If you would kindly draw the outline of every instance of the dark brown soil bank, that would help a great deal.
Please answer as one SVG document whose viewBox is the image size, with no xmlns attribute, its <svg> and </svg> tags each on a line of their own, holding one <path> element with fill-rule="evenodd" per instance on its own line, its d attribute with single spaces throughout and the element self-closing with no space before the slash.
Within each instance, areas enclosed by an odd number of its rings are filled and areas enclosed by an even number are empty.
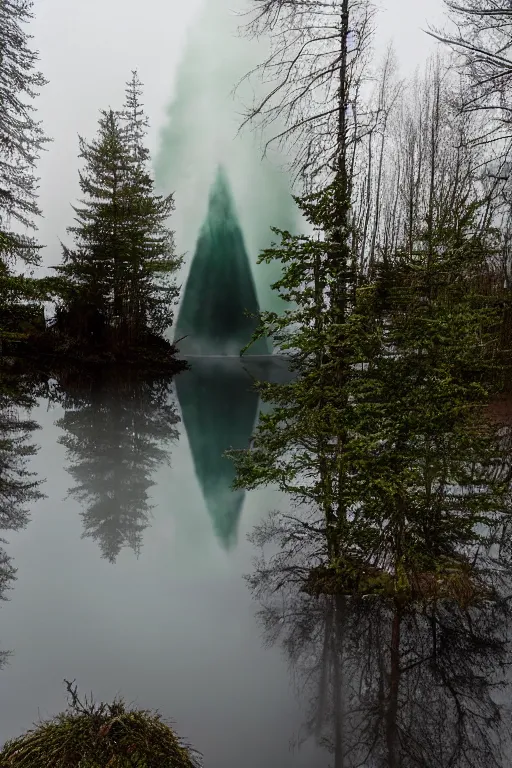
<svg viewBox="0 0 512 768">
<path fill-rule="evenodd" d="M 64 333 L 49 327 L 42 332 L 34 333 L 22 340 L 4 341 L 2 352 L 3 356 L 18 358 L 32 361 L 42 367 L 63 365 L 110 366 L 127 366 L 154 373 L 176 374 L 188 368 L 187 362 L 177 358 L 177 348 L 167 340 L 149 333 L 132 342 L 116 338 L 112 335 L 99 340 L 75 339 Z"/>
</svg>

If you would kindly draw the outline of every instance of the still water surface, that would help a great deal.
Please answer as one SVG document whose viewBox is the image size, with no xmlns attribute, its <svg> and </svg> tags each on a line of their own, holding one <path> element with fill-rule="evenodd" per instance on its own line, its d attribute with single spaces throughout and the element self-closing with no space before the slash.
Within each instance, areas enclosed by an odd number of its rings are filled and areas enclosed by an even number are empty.
<svg viewBox="0 0 512 768">
<path fill-rule="evenodd" d="M 292 750 L 289 745 L 301 723 L 300 709 L 282 649 L 264 647 L 253 600 L 242 575 L 250 571 L 254 548 L 246 539 L 247 532 L 273 507 L 284 508 L 285 500 L 271 490 L 246 495 L 231 493 L 232 465 L 221 453 L 229 447 L 246 447 L 258 412 L 258 397 L 251 390 L 251 379 L 240 361 L 198 361 L 163 395 L 156 386 L 70 384 L 63 403 L 40 399 L 30 415 L 42 428 L 31 437 L 40 447 L 28 466 L 46 481 L 42 489 L 47 497 L 32 504 L 30 522 L 24 530 L 6 535 L 8 552 L 18 570 L 15 585 L 0 609 L 0 647 L 14 653 L 0 673 L 0 743 L 66 706 L 63 678 L 76 679 L 80 689 L 108 701 L 118 694 L 141 707 L 156 708 L 175 721 L 177 731 L 205 755 L 205 764 L 213 768 L 327 765 L 327 757 L 310 746 Z"/>
<path fill-rule="evenodd" d="M 271 488 L 248 494 L 230 491 L 234 469 L 222 453 L 230 447 L 247 448 L 260 406 L 251 377 L 286 380 L 286 367 L 277 361 L 195 359 L 190 370 L 171 381 L 108 378 L 92 381 L 73 373 L 50 385 L 29 415 L 41 427 L 28 438 L 40 446 L 28 465 L 44 483 L 45 498 L 31 502 L 31 519 L 21 531 L 3 533 L 6 550 L 18 570 L 9 601 L 0 605 L 0 649 L 14 652 L 0 672 L 0 743 L 66 707 L 64 679 L 76 679 L 80 690 L 106 702 L 118 695 L 139 707 L 157 709 L 174 720 L 177 731 L 203 754 L 208 768 L 325 768 L 332 766 L 376 768 L 507 765 L 512 724 L 509 688 L 496 693 L 491 684 L 506 679 L 509 656 L 510 601 L 468 612 L 448 605 L 408 614 L 375 600 L 315 599 L 288 587 L 258 605 L 243 577 L 253 571 L 254 546 L 246 536 L 272 509 L 289 510 L 288 500 Z M 2 437 L 5 421 L 0 419 L 0 460 L 4 460 Z"/>
</svg>

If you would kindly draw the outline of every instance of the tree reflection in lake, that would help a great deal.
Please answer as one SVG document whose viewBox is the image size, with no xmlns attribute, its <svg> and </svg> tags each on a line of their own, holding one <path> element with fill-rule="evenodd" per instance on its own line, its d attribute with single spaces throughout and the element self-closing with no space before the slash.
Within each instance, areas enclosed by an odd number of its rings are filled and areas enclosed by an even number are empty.
<svg viewBox="0 0 512 768">
<path fill-rule="evenodd" d="M 60 388 L 54 398 L 58 400 L 66 411 L 56 424 L 66 432 L 59 442 L 65 446 L 70 463 L 68 470 L 75 484 L 69 491 L 83 506 L 82 517 L 84 528 L 83 536 L 91 538 L 98 543 L 103 557 L 114 563 L 122 548 L 129 547 L 138 555 L 141 549 L 143 532 L 149 525 L 152 508 L 149 498 L 149 490 L 153 484 L 152 475 L 160 464 L 170 460 L 169 446 L 178 438 L 177 424 L 179 419 L 172 393 L 172 379 L 131 376 L 125 370 L 121 376 L 104 370 L 102 374 L 86 378 L 82 372 L 76 375 L 70 372 L 59 377 Z"/>
<path fill-rule="evenodd" d="M 507 600 L 489 601 L 465 610 L 450 600 L 414 607 L 378 597 L 323 596 L 312 598 L 285 579 L 287 584 L 253 578 L 253 585 L 262 603 L 260 616 L 268 643 L 280 641 L 290 661 L 300 696 L 306 707 L 306 719 L 296 739 L 299 745 L 311 737 L 332 754 L 332 766 L 339 768 L 486 768 L 509 765 L 511 707 L 500 702 L 499 688 L 509 687 L 503 681 L 511 660 L 510 633 L 510 607 Z"/>
<path fill-rule="evenodd" d="M 35 404 L 34 385 L 30 378 L 12 374 L 5 364 L 0 371 L 0 532 L 18 531 L 26 527 L 30 519 L 30 508 L 33 503 L 44 496 L 40 489 L 42 480 L 36 478 L 34 473 L 28 470 L 29 459 L 37 453 L 38 447 L 29 441 L 31 434 L 40 427 L 34 420 L 28 417 L 28 413 Z M 0 534 L 0 600 L 6 600 L 8 590 L 12 587 L 16 577 L 16 570 L 6 549 L 7 541 Z M 10 654 L 5 651 L 0 651 L 0 668 L 4 665 Z"/>
<path fill-rule="evenodd" d="M 463 512 L 463 502 L 482 506 L 491 525 L 482 526 L 473 546 L 461 546 L 459 552 L 472 563 L 471 580 L 455 565 L 443 573 L 417 574 L 412 593 L 397 582 L 385 582 L 368 568 L 365 577 L 351 585 L 348 577 L 329 583 L 311 582 L 312 568 L 325 561 L 327 546 L 321 516 L 311 506 L 294 509 L 293 514 L 274 514 L 256 528 L 251 538 L 257 546 L 278 545 L 269 559 L 261 557 L 248 581 L 262 605 L 260 616 L 268 643 L 281 642 L 291 663 L 303 701 L 309 702 L 306 720 L 297 738 L 299 744 L 312 737 L 332 753 L 332 765 L 338 768 L 488 768 L 510 765 L 512 754 L 512 711 L 510 703 L 509 668 L 512 662 L 511 585 L 512 581 L 510 433 L 502 431 L 494 455 L 488 453 L 484 462 L 467 472 L 480 479 L 477 488 L 456 487 L 444 479 L 450 456 L 445 452 L 441 461 L 430 460 L 429 486 L 416 488 L 415 503 L 425 509 L 447 509 L 454 504 Z M 434 499 L 428 490 L 433 484 L 437 488 Z"/>
</svg>

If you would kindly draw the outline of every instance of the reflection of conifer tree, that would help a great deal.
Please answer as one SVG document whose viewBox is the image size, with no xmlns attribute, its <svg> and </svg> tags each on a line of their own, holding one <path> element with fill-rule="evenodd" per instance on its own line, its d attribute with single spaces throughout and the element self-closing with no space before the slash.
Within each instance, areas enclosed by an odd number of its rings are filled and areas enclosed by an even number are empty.
<svg viewBox="0 0 512 768">
<path fill-rule="evenodd" d="M 11 588 L 15 579 L 16 570 L 13 565 L 11 558 L 2 546 L 0 546 L 0 601 L 6 600 L 6 591 Z M 0 650 L 0 670 L 4 667 L 10 655 L 11 655 L 9 651 L 4 651 Z M 7 543 L 4 538 L 0 538 L 0 545 L 3 545 Z"/>
<path fill-rule="evenodd" d="M 29 520 L 31 503 L 42 497 L 39 487 L 42 481 L 34 479 L 34 473 L 28 470 L 28 461 L 37 451 L 37 446 L 28 442 L 29 435 L 39 427 L 36 422 L 21 415 L 21 411 L 30 409 L 35 403 L 30 393 L 30 383 L 19 377 L 13 377 L 4 372 L 0 379 L 0 531 L 17 531 L 25 527 Z M 12 566 L 8 555 L 4 550 L 0 550 L 0 600 L 4 591 L 14 578 L 15 570 Z"/>
<path fill-rule="evenodd" d="M 5 369 L 0 376 L 0 531 L 18 531 L 24 528 L 29 521 L 31 504 L 43 496 L 39 488 L 42 481 L 34 479 L 34 473 L 28 470 L 28 461 L 37 451 L 37 446 L 29 442 L 29 435 L 40 426 L 35 421 L 22 415 L 22 410 L 28 410 L 35 404 L 31 392 L 31 382 L 23 377 L 10 375 Z M 0 600 L 6 600 L 6 592 L 14 583 L 16 571 L 11 558 L 3 546 L 7 543 L 4 538 L 0 538 Z M 10 653 L 0 651 L 0 669 L 5 663 Z"/>
<path fill-rule="evenodd" d="M 83 537 L 89 537 L 98 542 L 103 556 L 113 563 L 122 548 L 128 546 L 137 554 L 140 550 L 143 531 L 148 527 L 152 507 L 149 502 L 149 490 L 153 484 L 152 473 L 168 456 L 166 444 L 177 438 L 176 424 L 179 420 L 174 404 L 169 398 L 171 386 L 169 381 L 129 378 L 94 379 L 85 384 L 74 382 L 69 376 L 62 386 L 60 397 L 66 412 L 57 424 L 67 433 L 58 441 L 66 447 L 71 465 L 68 470 L 76 484 L 69 492 L 85 506 L 81 514 L 84 526 Z"/>
<path fill-rule="evenodd" d="M 470 504 L 474 518 L 486 516 L 495 523 L 481 529 L 478 545 L 464 552 L 472 557 L 472 579 L 455 561 L 446 572 L 446 589 L 440 573 L 419 573 L 415 592 L 384 590 L 380 572 L 366 571 L 365 593 L 358 582 L 345 587 L 343 595 L 337 584 L 324 584 L 324 594 L 313 596 L 312 568 L 325 557 L 325 530 L 314 516 L 275 514 L 254 530 L 253 542 L 262 546 L 271 541 L 279 543 L 278 551 L 267 561 L 262 557 L 249 581 L 263 605 L 262 615 L 269 641 L 281 638 L 310 703 L 301 739 L 313 737 L 334 754 L 334 767 L 371 766 L 377 768 L 477 768 L 505 766 L 512 746 L 511 711 L 501 706 L 495 693 L 507 676 L 506 667 L 512 660 L 510 606 L 501 594 L 509 594 L 512 569 L 510 473 L 510 435 L 502 431 L 500 444 L 475 440 L 464 455 L 455 454 L 449 431 L 434 446 L 420 446 L 413 469 L 426 479 L 423 486 L 418 481 L 414 502 L 429 523 L 440 509 L 443 514 Z M 368 487 L 375 485 L 375 477 L 367 476 Z M 361 504 L 368 503 L 368 497 L 361 493 Z M 414 518 L 407 532 L 414 531 Z M 470 476 L 477 487 L 471 489 Z"/>
<path fill-rule="evenodd" d="M 286 575 L 274 572 L 271 579 L 253 580 L 263 604 L 261 613 L 267 640 L 282 642 L 297 677 L 301 695 L 307 699 L 308 714 L 299 739 L 300 744 L 311 737 L 333 754 L 332 765 L 338 767 L 374 766 L 379 768 L 487 768 L 508 765 L 506 758 L 510 744 L 510 712 L 499 704 L 495 695 L 510 660 L 510 610 L 506 601 L 487 601 L 466 610 L 449 601 L 440 601 L 416 609 L 377 597 L 363 599 L 329 596 L 313 598 L 288 585 L 275 592 L 275 587 L 286 582 Z"/>
<path fill-rule="evenodd" d="M 497 440 L 500 451 L 491 465 L 486 470 L 493 483 L 501 483 L 508 492 L 507 503 L 508 510 L 512 501 L 512 413 L 510 413 L 510 403 L 504 402 L 493 402 L 488 414 L 496 429 Z M 490 555 L 489 559 L 494 574 L 503 569 L 503 563 L 507 564 L 505 576 L 512 566 L 512 514 L 503 516 L 491 530 L 488 537 L 495 546 L 489 551 Z"/>
</svg>

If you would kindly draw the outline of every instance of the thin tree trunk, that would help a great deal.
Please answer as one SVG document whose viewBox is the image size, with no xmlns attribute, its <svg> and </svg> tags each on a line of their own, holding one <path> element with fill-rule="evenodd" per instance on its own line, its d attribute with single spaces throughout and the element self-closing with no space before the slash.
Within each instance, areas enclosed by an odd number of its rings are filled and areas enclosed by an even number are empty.
<svg viewBox="0 0 512 768">
<path fill-rule="evenodd" d="M 335 613 L 332 654 L 333 667 L 334 727 L 334 768 L 345 768 L 345 747 L 344 742 L 345 716 L 344 699 L 345 695 L 343 673 L 344 655 L 344 639 L 345 631 L 344 622 L 346 618 L 346 603 L 347 597 L 343 595 L 335 596 Z"/>
<path fill-rule="evenodd" d="M 395 606 L 392 624 L 390 651 L 390 663 L 389 694 L 387 711 L 386 716 L 386 738 L 388 757 L 388 764 L 389 768 L 398 768 L 399 764 L 398 745 L 398 732 L 397 723 L 400 677 L 400 641 L 401 613 L 399 607 Z"/>
</svg>

